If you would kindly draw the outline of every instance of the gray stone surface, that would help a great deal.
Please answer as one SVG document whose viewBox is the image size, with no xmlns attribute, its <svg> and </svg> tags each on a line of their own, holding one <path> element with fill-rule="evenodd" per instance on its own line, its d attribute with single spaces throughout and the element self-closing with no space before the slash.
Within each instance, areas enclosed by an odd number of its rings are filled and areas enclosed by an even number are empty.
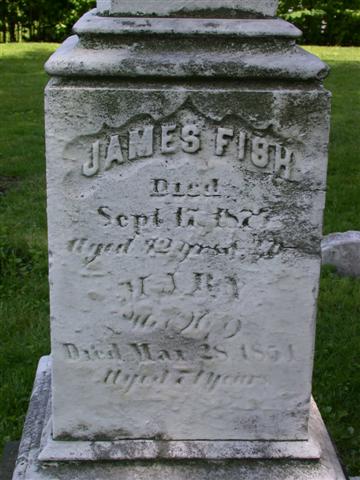
<svg viewBox="0 0 360 480">
<path fill-rule="evenodd" d="M 328 74 L 328 68 L 320 59 L 296 46 L 294 40 L 302 34 L 297 28 L 282 20 L 264 20 L 194 19 L 160 18 L 150 19 L 98 17 L 93 10 L 78 21 L 74 29 L 78 36 L 70 37 L 51 58 L 46 65 L 47 72 L 52 76 L 69 78 L 86 77 L 115 77 L 146 78 L 150 80 L 154 78 L 218 79 L 287 80 L 321 80 Z M 101 37 L 101 48 L 95 48 L 92 39 L 94 35 Z M 266 48 L 260 49 L 257 44 L 266 42 Z M 213 48 L 208 49 L 210 36 Z"/>
<path fill-rule="evenodd" d="M 250 14 L 272 16 L 276 14 L 278 4 L 278 0 L 254 0 L 250 1 L 246 0 L 203 0 L 199 1 L 189 0 L 97 0 L 97 6 L 99 13 L 104 14 L 116 15 L 161 16 L 176 15 L 180 16 L 196 14 L 211 17 L 218 15 L 224 16 L 225 15 L 240 16 L 244 14 Z"/>
<path fill-rule="evenodd" d="M 321 90 L 292 88 L 270 89 L 254 87 L 190 89 L 180 86 L 146 89 L 92 82 L 92 86 L 63 86 L 53 81 L 47 89 L 48 202 L 54 384 L 53 428 L 55 438 L 118 440 L 122 438 L 287 440 L 306 439 L 311 386 L 315 310 L 320 261 L 320 247 L 327 153 L 328 95 Z"/>
<path fill-rule="evenodd" d="M 357 277 L 360 277 L 360 232 L 356 231 L 350 231 L 348 232 L 331 234 L 325 237 L 322 242 L 322 260 L 324 265 L 333 265 L 341 275 Z"/>
<path fill-rule="evenodd" d="M 215 461 L 169 461 L 158 459 L 157 461 L 107 462 L 39 462 L 38 458 L 41 447 L 41 440 L 50 392 L 50 362 L 49 357 L 44 357 L 40 362 L 29 410 L 25 425 L 18 461 L 13 480 L 119 480 L 147 480 L 152 477 L 161 480 L 185 480 L 189 478 L 196 480 L 219 480 L 223 478 L 230 480 L 248 479 L 255 480 L 267 480 L 271 479 L 282 480 L 345 480 L 346 477 L 338 461 L 333 447 L 320 416 L 315 406 L 313 427 L 319 440 L 322 453 L 320 461 L 287 460 L 249 460 Z M 97 452 L 101 458 L 101 449 Z"/>
<path fill-rule="evenodd" d="M 51 81 L 47 89 L 47 152 L 53 372 L 53 437 L 80 440 L 162 439 L 183 440 L 308 440 L 315 311 L 320 262 L 320 244 L 325 191 L 329 114 L 329 96 L 318 80 L 327 70 L 322 62 L 296 49 L 293 41 L 299 31 L 279 20 L 183 19 L 131 19 L 98 17 L 93 11 L 74 27 L 80 38 L 65 44 L 47 64 L 48 72 L 61 76 Z M 212 84 L 189 83 L 183 78 L 195 72 L 204 79 L 212 76 Z M 235 86 L 224 79 L 262 77 L 263 83 L 244 82 Z M 289 80 L 285 85 L 264 82 L 279 75 Z M 144 77 L 146 69 L 147 82 L 123 80 L 122 76 Z M 292 78 L 312 78 L 312 83 L 290 83 Z M 91 82 L 75 78 L 79 75 L 96 76 Z M 209 38 L 216 42 L 215 50 L 209 48 Z M 171 75 L 177 82 L 164 80 Z M 221 74 L 222 82 L 213 83 Z"/>
<path fill-rule="evenodd" d="M 195 440 L 197 441 L 135 440 L 103 441 L 54 441 L 51 434 L 51 422 L 49 418 L 44 422 L 47 427 L 43 430 L 41 451 L 38 457 L 40 461 L 95 461 L 99 459 L 99 452 L 101 452 L 101 460 L 107 461 L 112 460 L 154 460 L 158 459 L 169 460 L 212 460 L 257 459 L 287 459 L 319 460 L 321 456 L 321 436 L 317 429 L 319 421 L 319 415 L 316 405 L 312 403 L 310 412 L 309 427 L 309 441 L 303 441 L 211 441 Z M 50 415 L 51 409 L 48 407 L 48 418 Z"/>
</svg>

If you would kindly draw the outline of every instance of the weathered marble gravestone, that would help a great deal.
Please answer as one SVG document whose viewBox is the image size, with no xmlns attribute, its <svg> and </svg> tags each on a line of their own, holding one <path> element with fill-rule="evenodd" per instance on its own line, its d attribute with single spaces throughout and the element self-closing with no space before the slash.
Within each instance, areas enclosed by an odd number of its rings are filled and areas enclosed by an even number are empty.
<svg viewBox="0 0 360 480">
<path fill-rule="evenodd" d="M 334 266 L 340 275 L 356 277 L 360 277 L 360 231 L 350 231 L 346 232 L 329 234 L 322 240 L 322 261 L 324 265 L 330 265 Z"/>
<path fill-rule="evenodd" d="M 252 479 L 345 479 L 311 395 L 315 321 L 326 175 L 330 95 L 321 86 L 328 69 L 322 62 L 294 45 L 301 32 L 286 22 L 273 18 L 278 2 L 270 0 L 127 1 L 105 0 L 76 24 L 75 33 L 48 62 L 47 70 L 52 77 L 46 92 L 46 108 L 52 355 L 40 364 L 14 480 L 79 479 L 216 479 L 222 477 Z"/>
</svg>

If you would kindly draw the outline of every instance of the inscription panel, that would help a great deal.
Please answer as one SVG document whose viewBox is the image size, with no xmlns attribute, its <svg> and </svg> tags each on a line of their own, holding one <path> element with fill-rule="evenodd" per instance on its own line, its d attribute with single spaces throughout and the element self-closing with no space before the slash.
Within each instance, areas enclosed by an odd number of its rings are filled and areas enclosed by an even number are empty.
<svg viewBox="0 0 360 480">
<path fill-rule="evenodd" d="M 221 116 L 202 112 L 189 96 L 166 113 L 137 113 L 134 95 L 134 109 L 123 118 L 116 112 L 111 127 L 103 123 L 97 102 L 88 96 L 91 114 L 100 122 L 96 133 L 79 134 L 66 141 L 55 140 L 49 166 L 49 222 L 54 370 L 54 434 L 56 438 L 110 439 L 133 438 L 194 439 L 305 439 L 311 386 L 314 317 L 319 266 L 318 244 L 320 240 L 323 193 L 317 180 L 309 184 L 309 138 L 289 137 L 265 119 L 251 123 L 253 112 L 229 112 Z M 107 96 L 107 102 L 127 101 L 124 92 Z"/>
</svg>

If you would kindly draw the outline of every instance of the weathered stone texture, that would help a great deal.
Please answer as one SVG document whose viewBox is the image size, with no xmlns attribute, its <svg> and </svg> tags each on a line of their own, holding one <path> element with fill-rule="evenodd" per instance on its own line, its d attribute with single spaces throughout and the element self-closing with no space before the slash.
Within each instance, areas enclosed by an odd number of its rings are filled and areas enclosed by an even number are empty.
<svg viewBox="0 0 360 480">
<path fill-rule="evenodd" d="M 356 231 L 348 231 L 350 232 L 338 233 L 334 233 L 326 236 L 322 242 L 322 260 L 324 265 L 333 265 L 337 270 L 339 274 L 347 276 L 360 277 L 360 232 Z"/>
<path fill-rule="evenodd" d="M 95 83 L 90 88 L 65 86 L 53 82 L 47 89 L 48 200 L 54 389 L 53 424 L 55 438 L 100 439 L 143 438 L 184 439 L 306 439 L 310 398 L 315 310 L 320 260 L 320 245 L 326 163 L 328 95 L 323 90 L 290 88 L 271 89 L 243 86 L 236 90 L 224 88 L 189 90 L 181 87 L 147 88 L 105 87 Z"/>
<path fill-rule="evenodd" d="M 229 14 L 233 16 L 248 14 L 270 16 L 275 15 L 278 4 L 278 0 L 252 0 L 251 2 L 244 0 L 202 0 L 200 1 L 188 0 L 98 0 L 97 5 L 98 11 L 103 14 L 117 15 L 158 16 L 163 16 L 196 14 L 204 16 L 208 16 Z"/>
<path fill-rule="evenodd" d="M 50 393 L 50 363 L 49 358 L 45 357 L 40 362 L 29 410 L 25 424 L 24 433 L 20 448 L 20 453 L 14 475 L 13 480 L 119 480 L 146 480 L 154 478 L 161 480 L 167 480 L 171 479 L 184 480 L 191 478 L 197 480 L 219 480 L 223 478 L 234 480 L 241 478 L 255 480 L 292 480 L 296 479 L 319 480 L 345 480 L 345 476 L 315 404 L 312 405 L 312 418 L 310 424 L 311 429 L 318 439 L 322 453 L 320 461 L 309 461 L 289 459 L 285 460 L 266 460 L 256 461 L 252 460 L 214 461 L 167 461 L 159 458 L 155 461 L 107 462 L 100 461 L 82 462 L 42 462 L 38 460 L 41 449 L 41 438 L 48 416 L 46 412 L 46 406 Z M 94 442 L 91 447 L 97 452 L 98 457 L 102 459 L 102 451 Z M 77 458 L 76 446 L 72 454 Z"/>
<path fill-rule="evenodd" d="M 75 36 L 70 37 L 47 62 L 46 67 L 48 73 L 54 76 L 81 78 L 107 77 L 146 78 L 150 80 L 157 78 L 188 78 L 193 82 L 200 79 L 222 80 L 227 79 L 294 81 L 318 81 L 327 76 L 328 68 L 320 59 L 297 46 L 294 41 L 301 36 L 301 32 L 294 26 L 280 19 L 213 19 L 189 18 L 185 20 L 181 18 L 132 18 L 102 17 L 94 10 L 81 18 L 74 27 Z M 93 39 L 100 39 L 98 43 Z"/>
</svg>

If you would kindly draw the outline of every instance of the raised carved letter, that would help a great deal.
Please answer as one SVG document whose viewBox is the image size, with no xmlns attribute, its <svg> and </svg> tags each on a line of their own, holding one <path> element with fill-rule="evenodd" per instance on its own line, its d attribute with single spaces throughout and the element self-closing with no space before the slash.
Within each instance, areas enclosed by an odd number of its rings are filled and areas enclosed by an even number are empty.
<svg viewBox="0 0 360 480">
<path fill-rule="evenodd" d="M 264 139 L 257 137 L 256 136 L 253 140 L 252 145 L 252 150 L 251 159 L 253 164 L 257 167 L 261 168 L 265 168 L 268 164 L 269 163 L 268 144 Z"/>
<path fill-rule="evenodd" d="M 129 160 L 132 160 L 136 158 L 148 157 L 153 154 L 153 126 L 148 126 L 141 130 L 140 129 L 129 131 Z"/>
<path fill-rule="evenodd" d="M 113 164 L 114 163 L 119 164 L 119 165 L 123 163 L 124 159 L 119 138 L 119 135 L 114 135 L 110 137 L 110 142 L 108 147 L 107 154 L 105 161 L 105 170 L 108 170 L 112 168 Z"/>
<path fill-rule="evenodd" d="M 245 150 L 246 142 L 246 132 L 244 131 L 240 131 L 239 135 L 238 152 L 238 158 L 240 161 L 244 161 L 245 160 L 246 148 Z"/>
<path fill-rule="evenodd" d="M 293 153 L 285 147 L 283 147 L 280 145 L 276 145 L 275 162 L 275 169 L 276 173 L 280 175 L 287 180 L 291 178 L 292 168 L 294 161 L 294 153 Z"/>
<path fill-rule="evenodd" d="M 199 136 L 200 132 L 199 128 L 195 124 L 185 125 L 182 129 L 182 133 L 181 135 L 182 139 L 181 143 L 183 151 L 187 153 L 196 153 L 200 148 L 200 140 Z"/>
<path fill-rule="evenodd" d="M 175 145 L 172 144 L 174 137 L 173 133 L 176 129 L 176 125 L 171 125 L 169 126 L 162 126 L 162 131 L 161 152 L 164 153 L 174 153 L 176 149 Z"/>
<path fill-rule="evenodd" d="M 229 139 L 233 138 L 234 134 L 234 130 L 232 129 L 227 128 L 223 128 L 219 127 L 217 132 L 216 141 L 216 155 L 221 157 L 224 153 L 225 149 L 228 145 L 229 143 Z"/>
<path fill-rule="evenodd" d="M 96 175 L 99 171 L 100 163 L 100 141 L 97 141 L 92 144 L 92 153 L 91 157 L 89 161 L 83 165 L 82 170 L 83 175 L 89 177 Z"/>
</svg>

